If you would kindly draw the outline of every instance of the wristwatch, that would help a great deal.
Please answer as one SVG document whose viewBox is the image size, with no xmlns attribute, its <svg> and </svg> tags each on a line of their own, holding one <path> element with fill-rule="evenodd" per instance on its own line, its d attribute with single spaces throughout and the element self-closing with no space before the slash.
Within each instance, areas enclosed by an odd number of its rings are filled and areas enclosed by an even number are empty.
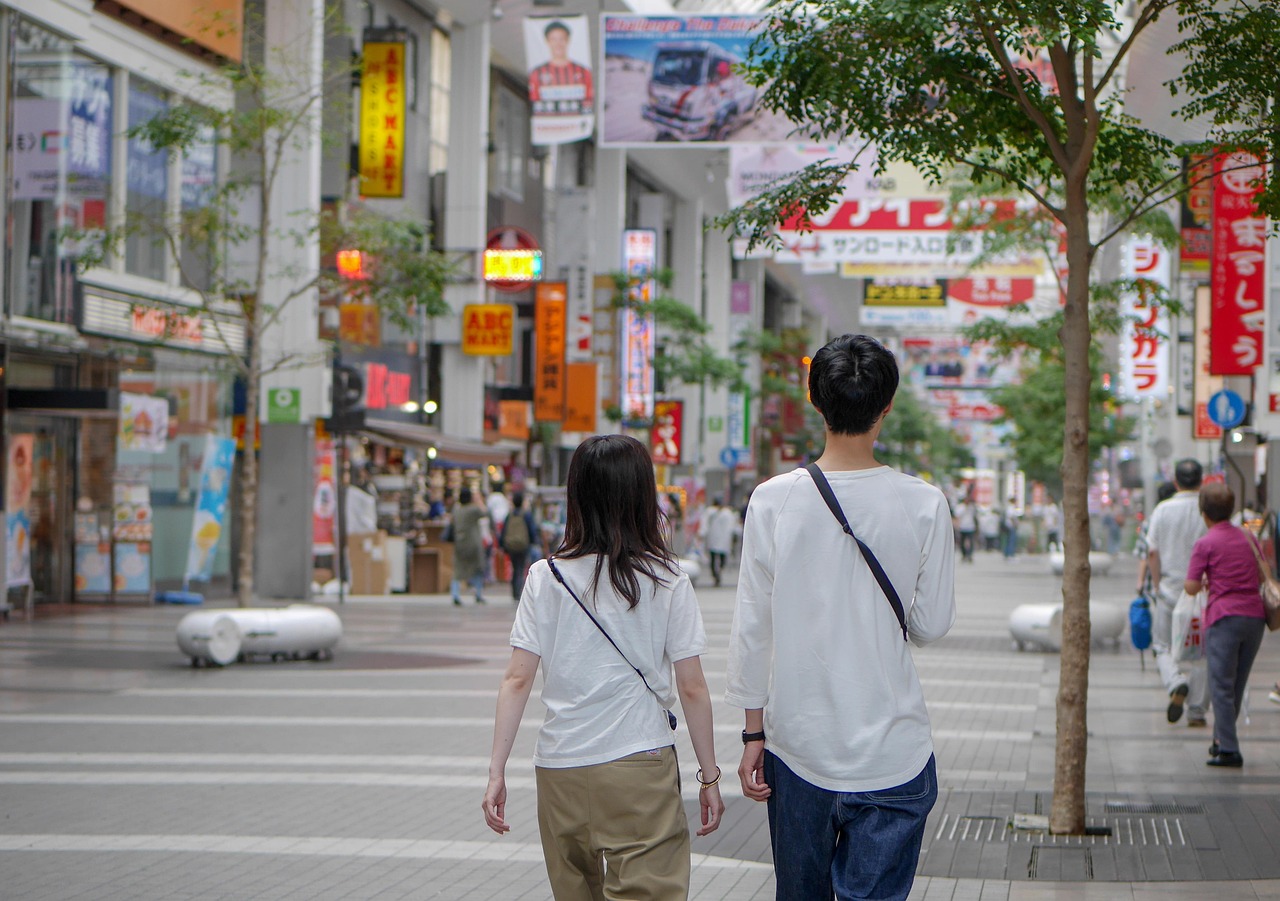
<svg viewBox="0 0 1280 901">
<path fill-rule="evenodd" d="M 755 741 L 765 741 L 766 736 L 764 731 L 749 733 L 744 730 L 742 733 L 742 740 L 744 745 L 748 744 Z"/>
</svg>

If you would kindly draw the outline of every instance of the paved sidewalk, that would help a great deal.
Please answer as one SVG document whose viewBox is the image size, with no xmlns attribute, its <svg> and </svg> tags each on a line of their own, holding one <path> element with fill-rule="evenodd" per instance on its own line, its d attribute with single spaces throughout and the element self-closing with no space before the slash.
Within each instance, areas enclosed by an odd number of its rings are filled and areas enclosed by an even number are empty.
<svg viewBox="0 0 1280 901">
<path fill-rule="evenodd" d="M 488 606 L 453 608 L 445 596 L 355 599 L 340 609 L 347 634 L 332 663 L 260 663 L 194 670 L 177 651 L 172 635 L 185 608 L 87 608 L 68 616 L 0 623 L 0 897 L 7 899 L 550 899 L 535 824 L 531 750 L 541 710 L 531 702 L 509 772 L 511 834 L 500 838 L 485 829 L 480 814 L 496 687 L 505 662 L 512 607 L 497 587 Z M 1095 649 L 1090 687 L 1089 806 L 1091 821 L 1113 829 L 1108 839 L 1063 841 L 1007 829 L 1009 815 L 1046 810 L 1051 800 L 1057 654 L 1014 650 L 1007 631 L 1008 613 L 1020 602 L 1054 602 L 1059 586 L 1043 559 L 983 556 L 959 573 L 960 619 L 951 637 L 915 654 L 933 719 L 943 793 L 932 818 L 913 899 L 1033 899 L 1280 898 L 1280 749 L 1280 708 L 1265 697 L 1280 668 L 1280 643 L 1265 642 L 1252 682 L 1250 719 L 1240 727 L 1245 769 L 1220 773 L 1204 766 L 1209 734 L 1166 722 L 1158 677 L 1128 646 Z M 726 784 L 727 815 L 721 831 L 695 842 L 694 899 L 764 899 L 774 897 L 764 810 Z M 712 649 L 704 661 L 714 696 L 722 695 L 733 588 L 699 590 Z M 739 754 L 740 712 L 717 703 L 717 739 L 722 766 L 732 773 Z M 1134 565 L 1122 559 L 1111 576 L 1095 578 L 1093 597 L 1127 606 Z M 682 728 L 678 748 L 686 765 L 694 759 Z"/>
</svg>

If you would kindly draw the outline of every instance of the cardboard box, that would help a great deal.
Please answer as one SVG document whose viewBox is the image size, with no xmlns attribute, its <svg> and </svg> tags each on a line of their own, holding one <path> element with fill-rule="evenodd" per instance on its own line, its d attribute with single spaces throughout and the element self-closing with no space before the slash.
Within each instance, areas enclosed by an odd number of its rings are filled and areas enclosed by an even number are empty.
<svg viewBox="0 0 1280 901">
<path fill-rule="evenodd" d="M 352 595 L 377 595 L 388 594 L 390 590 L 390 572 L 387 550 L 387 532 L 380 530 L 376 532 L 349 535 L 347 539 L 348 564 L 350 569 L 350 590 Z"/>
</svg>

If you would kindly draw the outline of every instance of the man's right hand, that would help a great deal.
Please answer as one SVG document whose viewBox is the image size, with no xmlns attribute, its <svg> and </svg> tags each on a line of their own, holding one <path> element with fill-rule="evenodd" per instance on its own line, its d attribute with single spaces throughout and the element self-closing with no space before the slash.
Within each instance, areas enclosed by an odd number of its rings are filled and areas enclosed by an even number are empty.
<svg viewBox="0 0 1280 901">
<path fill-rule="evenodd" d="M 750 799 L 760 802 L 766 801 L 771 793 L 771 788 L 764 782 L 763 771 L 765 747 L 765 741 L 749 742 L 745 747 L 738 772 L 744 796 Z"/>
</svg>

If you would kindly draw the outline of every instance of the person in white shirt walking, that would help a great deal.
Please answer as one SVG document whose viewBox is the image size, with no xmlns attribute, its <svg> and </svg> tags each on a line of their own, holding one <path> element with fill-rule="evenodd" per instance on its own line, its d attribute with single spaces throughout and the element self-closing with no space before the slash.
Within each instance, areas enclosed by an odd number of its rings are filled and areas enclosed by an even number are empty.
<svg viewBox="0 0 1280 901">
<path fill-rule="evenodd" d="M 511 633 L 512 655 L 499 692 L 488 782 L 482 804 L 486 825 L 499 834 L 507 833 L 505 769 L 539 664 L 545 664 L 542 700 L 548 710 L 534 752 L 539 830 L 552 891 L 557 901 L 602 901 L 605 897 L 644 901 L 674 901 L 688 896 L 691 869 L 690 842 L 675 756 L 672 707 L 678 691 L 697 763 L 702 836 L 717 829 L 724 809 L 718 786 L 711 701 L 699 659 L 707 642 L 694 590 L 662 537 L 652 461 L 646 448 L 632 437 L 608 434 L 587 439 L 572 456 L 567 479 L 567 516 L 564 540 L 553 556 L 532 565 Z"/>
<path fill-rule="evenodd" d="M 906 899 L 913 882 L 927 816 L 938 793 L 929 717 L 907 640 L 919 646 L 942 638 L 954 624 L 954 542 L 948 501 L 938 488 L 877 463 L 873 448 L 899 383 L 894 355 L 868 335 L 845 335 L 830 342 L 813 357 L 809 379 L 811 400 L 826 422 L 826 445 L 813 473 L 802 469 L 773 478 L 755 489 L 748 507 L 728 666 L 727 702 L 745 709 L 744 752 L 738 772 L 745 797 L 767 803 L 779 901 L 817 901 L 821 899 Z M 849 525 L 846 534 L 818 486 L 828 484 Z M 866 555 L 852 536 L 867 544 Z"/>
<path fill-rule="evenodd" d="M 1174 482 L 1178 492 L 1154 508 L 1147 527 L 1148 571 L 1156 588 L 1157 602 L 1153 611 L 1152 646 L 1163 685 L 1169 696 L 1166 710 L 1168 722 L 1175 723 L 1182 717 L 1185 703 L 1190 727 L 1205 727 L 1208 702 L 1207 670 L 1202 663 L 1182 666 L 1174 659 L 1172 644 L 1172 613 L 1183 589 L 1194 544 L 1208 531 L 1199 507 L 1199 492 L 1204 470 L 1195 459 L 1184 459 L 1175 464 Z"/>
<path fill-rule="evenodd" d="M 711 571 L 715 587 L 721 585 L 723 569 L 732 546 L 737 516 L 731 508 L 724 506 L 722 498 L 716 497 L 711 508 L 705 512 L 701 525 L 702 535 L 709 558 Z"/>
</svg>

